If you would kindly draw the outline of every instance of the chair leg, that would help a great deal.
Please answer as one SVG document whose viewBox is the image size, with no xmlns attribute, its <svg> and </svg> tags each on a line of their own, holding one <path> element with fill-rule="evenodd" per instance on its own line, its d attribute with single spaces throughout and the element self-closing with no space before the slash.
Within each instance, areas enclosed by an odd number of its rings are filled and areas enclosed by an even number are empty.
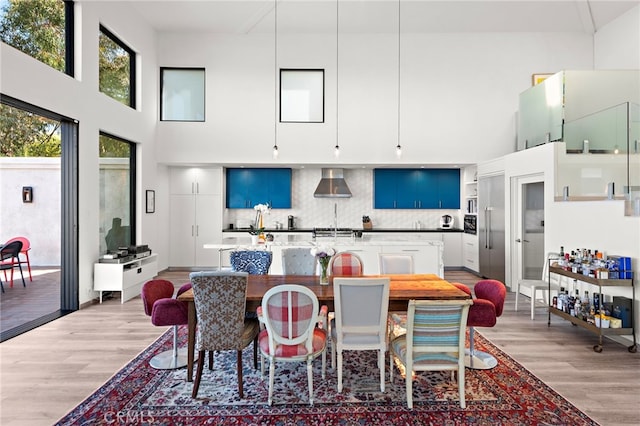
<svg viewBox="0 0 640 426">
<path fill-rule="evenodd" d="M 268 403 L 271 407 L 272 403 L 273 389 L 274 385 L 275 367 L 275 360 L 271 358 L 270 362 L 269 375 L 269 386 L 268 399 Z M 264 362 L 264 357 L 263 360 Z"/>
<path fill-rule="evenodd" d="M 1 280 L 0 281 L 0 288 L 2 293 L 6 293 L 5 292 L 4 286 Z"/>
<path fill-rule="evenodd" d="M 466 408 L 465 389 L 465 366 L 461 363 L 459 364 L 458 373 L 458 379 L 459 399 L 461 408 Z"/>
<path fill-rule="evenodd" d="M 258 367 L 257 361 L 258 343 L 258 337 L 257 334 L 253 342 L 253 353 L 254 365 L 254 369 L 257 369 Z"/>
<path fill-rule="evenodd" d="M 313 381 L 312 362 L 312 358 L 309 358 L 307 362 L 308 388 L 309 386 L 309 399 L 310 405 L 313 405 Z"/>
<path fill-rule="evenodd" d="M 238 387 L 238 392 L 241 400 L 244 398 L 243 391 L 243 382 L 242 361 L 242 350 L 238 350 L 237 353 L 237 365 Z"/>
<path fill-rule="evenodd" d="M 32 275 L 31 271 L 29 255 L 27 251 L 25 254 L 26 258 L 26 261 L 28 269 L 29 277 L 31 282 L 33 281 L 32 279 Z"/>
<path fill-rule="evenodd" d="M 337 367 L 336 367 L 338 378 L 338 392 L 342 392 L 343 388 L 343 377 L 342 373 L 343 361 L 343 357 L 342 350 L 338 350 L 340 351 L 337 351 Z"/>
<path fill-rule="evenodd" d="M 209 370 L 213 370 L 214 358 L 214 351 L 209 351 L 208 356 L 208 366 Z"/>
<path fill-rule="evenodd" d="M 515 304 L 514 311 L 517 312 L 518 310 L 518 302 L 520 291 L 520 284 L 518 283 L 516 287 L 515 296 Z"/>
<path fill-rule="evenodd" d="M 405 366 L 406 370 L 406 376 L 405 380 L 406 384 L 406 395 L 408 408 L 411 409 L 413 408 L 412 391 L 412 371 L 407 367 L 409 366 Z"/>
<path fill-rule="evenodd" d="M 197 369 L 192 392 L 192 398 L 196 398 L 198 392 L 204 366 L 205 352 L 204 350 L 200 350 L 198 354 L 198 362 Z"/>
<path fill-rule="evenodd" d="M 378 351 L 378 360 L 377 362 L 380 374 L 381 391 L 384 392 L 384 369 L 386 368 L 384 356 L 384 352 L 381 348 Z"/>
<path fill-rule="evenodd" d="M 531 320 L 534 320 L 535 316 L 536 299 L 537 287 L 532 285 L 531 290 L 531 301 L 530 299 L 531 307 Z"/>
</svg>

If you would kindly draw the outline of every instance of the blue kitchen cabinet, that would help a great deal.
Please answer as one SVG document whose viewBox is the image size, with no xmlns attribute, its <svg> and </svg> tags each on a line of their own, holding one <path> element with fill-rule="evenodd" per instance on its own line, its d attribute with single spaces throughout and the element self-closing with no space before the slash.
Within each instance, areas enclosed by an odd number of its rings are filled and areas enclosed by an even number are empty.
<svg viewBox="0 0 640 426">
<path fill-rule="evenodd" d="M 275 169 L 253 168 L 228 168 L 226 171 L 226 208 L 253 208 L 255 205 L 268 203 L 273 208 L 291 208 L 291 169 L 287 169 L 279 168 Z"/>
<path fill-rule="evenodd" d="M 458 169 L 374 169 L 374 208 L 381 209 L 458 209 L 460 205 L 460 177 Z"/>
<path fill-rule="evenodd" d="M 438 207 L 434 208 L 449 209 L 460 209 L 460 169 L 436 169 L 431 171 L 435 175 L 437 182 L 438 196 L 437 194 L 438 202 Z"/>
</svg>

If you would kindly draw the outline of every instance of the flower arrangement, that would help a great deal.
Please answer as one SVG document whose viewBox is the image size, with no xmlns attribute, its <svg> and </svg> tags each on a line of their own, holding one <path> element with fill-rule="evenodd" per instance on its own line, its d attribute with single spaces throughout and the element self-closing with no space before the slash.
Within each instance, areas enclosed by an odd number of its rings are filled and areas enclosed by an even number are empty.
<svg viewBox="0 0 640 426">
<path fill-rule="evenodd" d="M 252 235 L 262 235 L 264 232 L 264 223 L 263 216 L 270 213 L 271 208 L 269 204 L 265 203 L 266 204 L 258 204 L 253 207 L 256 212 L 256 216 L 254 224 L 250 226 L 250 231 L 248 232 Z"/>
<path fill-rule="evenodd" d="M 332 256 L 334 256 L 336 252 L 332 247 L 313 246 L 310 251 L 312 255 L 316 257 L 321 267 L 321 271 L 320 284 L 328 284 L 327 269 Z"/>
</svg>

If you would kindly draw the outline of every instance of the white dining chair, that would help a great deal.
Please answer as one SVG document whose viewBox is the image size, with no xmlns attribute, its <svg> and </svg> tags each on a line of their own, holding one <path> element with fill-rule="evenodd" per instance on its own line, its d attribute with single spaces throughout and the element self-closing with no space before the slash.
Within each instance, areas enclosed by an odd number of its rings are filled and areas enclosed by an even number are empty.
<svg viewBox="0 0 640 426">
<path fill-rule="evenodd" d="M 378 350 L 378 365 L 380 373 L 380 389 L 383 393 L 385 389 L 385 354 L 387 346 L 387 319 L 390 278 L 361 278 L 335 277 L 333 281 L 335 316 L 331 323 L 332 355 L 332 367 L 337 368 L 338 380 L 338 391 L 342 393 L 343 385 L 343 350 Z"/>
</svg>

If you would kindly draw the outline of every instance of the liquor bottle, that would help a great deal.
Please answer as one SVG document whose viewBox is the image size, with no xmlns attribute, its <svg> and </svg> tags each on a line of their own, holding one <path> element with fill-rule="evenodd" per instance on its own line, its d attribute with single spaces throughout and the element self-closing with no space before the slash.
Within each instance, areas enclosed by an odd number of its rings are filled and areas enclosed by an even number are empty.
<svg viewBox="0 0 640 426">
<path fill-rule="evenodd" d="M 577 294 L 576 300 L 574 306 L 574 316 L 578 318 L 582 318 L 582 313 L 581 302 L 579 296 L 579 294 Z M 578 291 L 576 288 L 576 293 L 578 293 Z"/>
</svg>

